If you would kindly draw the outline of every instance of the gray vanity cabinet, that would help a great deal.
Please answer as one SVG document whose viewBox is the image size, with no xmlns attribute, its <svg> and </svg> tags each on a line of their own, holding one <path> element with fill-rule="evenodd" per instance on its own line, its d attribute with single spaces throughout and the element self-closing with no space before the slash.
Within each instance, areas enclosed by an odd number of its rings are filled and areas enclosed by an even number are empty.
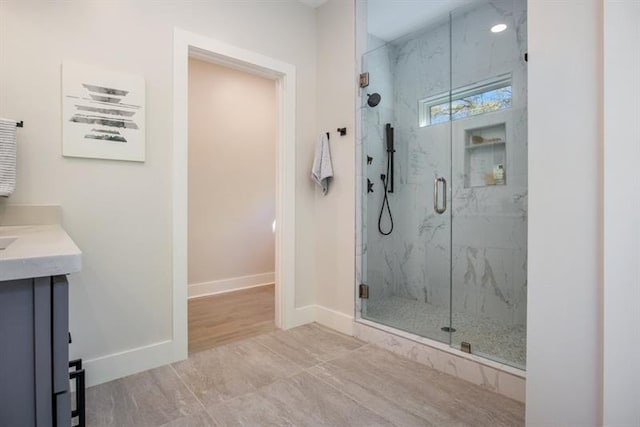
<svg viewBox="0 0 640 427">
<path fill-rule="evenodd" d="M 71 426 L 68 356 L 68 284 L 66 276 L 53 276 L 0 282 L 0 426 Z"/>
</svg>

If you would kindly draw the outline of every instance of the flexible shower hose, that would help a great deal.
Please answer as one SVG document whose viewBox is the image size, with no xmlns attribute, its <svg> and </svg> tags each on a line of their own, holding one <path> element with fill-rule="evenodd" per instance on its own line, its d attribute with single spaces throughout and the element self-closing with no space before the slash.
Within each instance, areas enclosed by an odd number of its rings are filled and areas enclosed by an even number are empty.
<svg viewBox="0 0 640 427">
<path fill-rule="evenodd" d="M 387 161 L 387 171 L 386 175 L 381 173 L 381 179 L 383 183 L 383 192 L 384 190 L 383 200 L 378 221 L 378 229 L 381 234 L 386 236 L 392 233 L 394 226 L 392 214 L 389 203 L 388 196 L 388 185 L 390 169 L 391 161 L 391 156 L 388 152 Z M 382 226 L 382 220 L 383 214 L 385 210 L 385 206 L 388 213 L 389 218 L 390 222 L 390 227 L 387 232 L 383 231 Z"/>
</svg>

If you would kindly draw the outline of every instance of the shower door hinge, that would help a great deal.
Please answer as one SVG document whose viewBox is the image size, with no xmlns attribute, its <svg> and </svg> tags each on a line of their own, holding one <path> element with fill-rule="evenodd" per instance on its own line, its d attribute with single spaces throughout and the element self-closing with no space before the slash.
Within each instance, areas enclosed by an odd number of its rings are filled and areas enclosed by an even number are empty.
<svg viewBox="0 0 640 427">
<path fill-rule="evenodd" d="M 368 299 L 369 297 L 369 286 L 365 284 L 360 284 L 359 287 L 359 298 L 364 299 Z"/>
<path fill-rule="evenodd" d="M 367 72 L 363 72 L 365 73 L 361 73 L 359 77 L 359 86 L 360 88 L 364 88 L 368 86 L 369 84 L 369 73 Z"/>
<path fill-rule="evenodd" d="M 461 342 L 461 351 L 467 353 L 471 353 L 471 344 L 467 342 Z"/>
</svg>

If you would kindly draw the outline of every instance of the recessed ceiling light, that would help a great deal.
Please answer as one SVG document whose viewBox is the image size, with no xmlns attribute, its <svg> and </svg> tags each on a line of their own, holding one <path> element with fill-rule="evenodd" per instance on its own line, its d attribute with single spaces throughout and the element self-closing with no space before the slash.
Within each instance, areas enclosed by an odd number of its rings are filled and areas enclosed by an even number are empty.
<svg viewBox="0 0 640 427">
<path fill-rule="evenodd" d="M 507 25 L 505 24 L 497 24 L 491 28 L 491 32 L 496 33 L 502 32 L 503 31 L 507 29 Z"/>
</svg>

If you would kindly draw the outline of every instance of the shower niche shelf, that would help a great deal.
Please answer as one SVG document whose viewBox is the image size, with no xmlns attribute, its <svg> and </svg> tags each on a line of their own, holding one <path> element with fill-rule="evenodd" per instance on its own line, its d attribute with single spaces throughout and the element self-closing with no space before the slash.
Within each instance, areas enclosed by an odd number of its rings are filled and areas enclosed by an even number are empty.
<svg viewBox="0 0 640 427">
<path fill-rule="evenodd" d="M 464 184 L 465 188 L 496 186 L 506 185 L 507 179 L 506 150 L 506 123 L 499 123 L 487 126 L 467 129 L 464 132 L 464 165 L 465 171 Z"/>
</svg>

